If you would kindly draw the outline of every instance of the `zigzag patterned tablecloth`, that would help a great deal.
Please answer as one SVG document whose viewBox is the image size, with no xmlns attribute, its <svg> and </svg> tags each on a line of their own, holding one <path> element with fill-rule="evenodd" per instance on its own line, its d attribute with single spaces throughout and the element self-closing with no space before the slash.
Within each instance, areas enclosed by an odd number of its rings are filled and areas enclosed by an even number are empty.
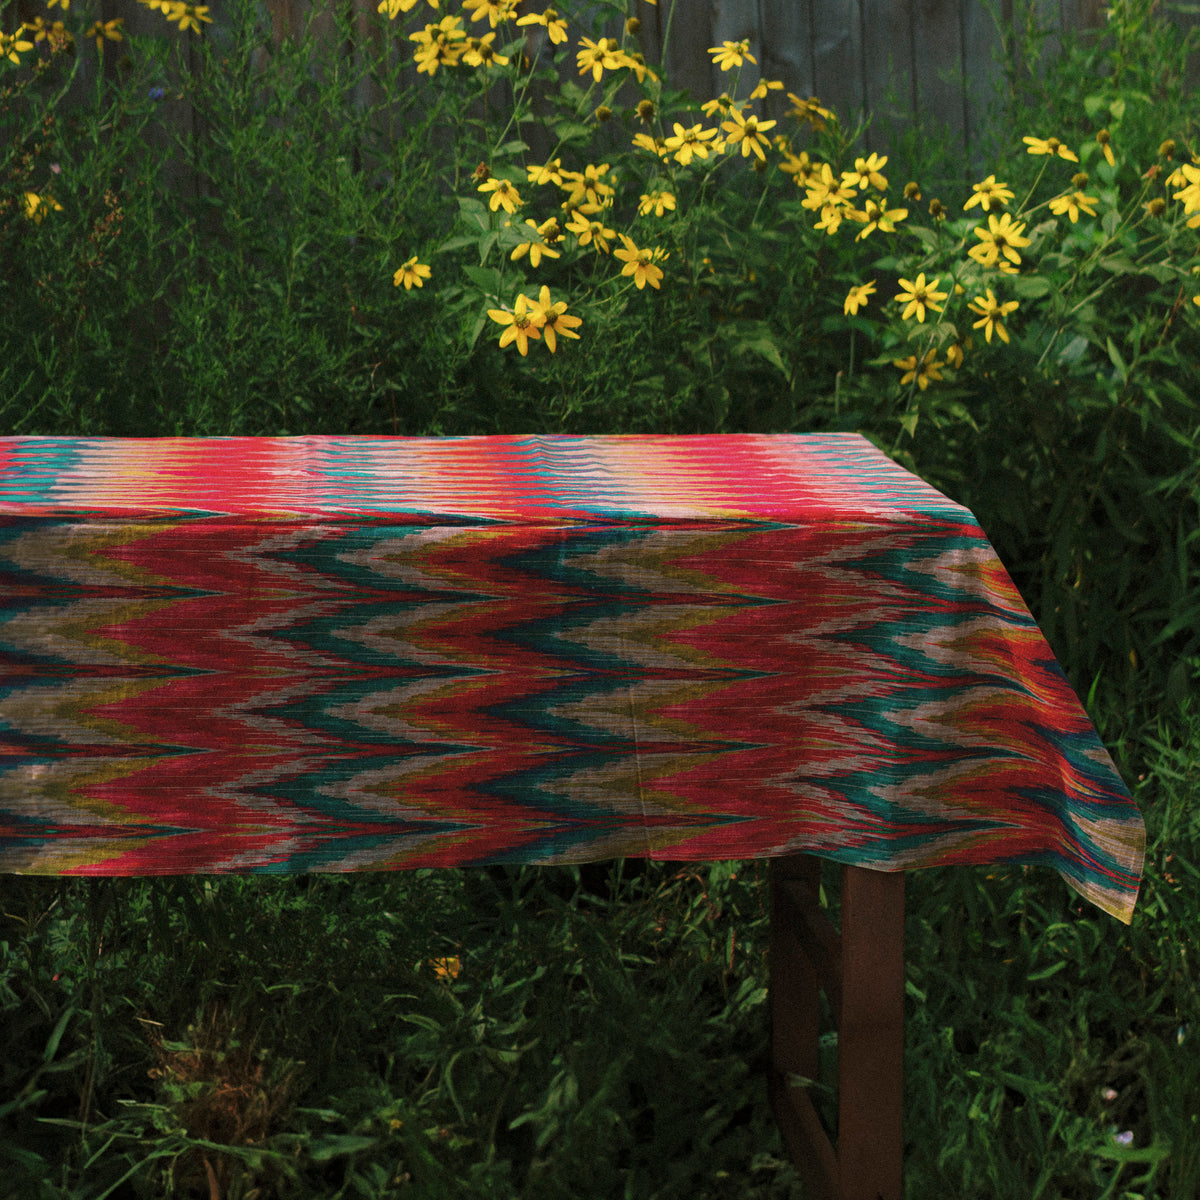
<svg viewBox="0 0 1200 1200">
<path fill-rule="evenodd" d="M 972 516 L 855 435 L 699 436 L 130 440 L 0 437 L 0 871 L 86 875 L 339 871 L 496 863 L 570 863 L 624 855 L 693 860 L 758 857 L 805 851 L 881 870 L 1001 862 L 1049 864 L 1105 911 L 1130 919 L 1145 846 L 1142 820 L 1030 615 Z"/>
</svg>

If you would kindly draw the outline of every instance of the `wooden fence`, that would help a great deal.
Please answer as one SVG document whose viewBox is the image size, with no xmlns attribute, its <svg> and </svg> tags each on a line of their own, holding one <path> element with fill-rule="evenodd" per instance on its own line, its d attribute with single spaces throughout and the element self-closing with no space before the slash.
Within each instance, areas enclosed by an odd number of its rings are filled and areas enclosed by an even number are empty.
<svg viewBox="0 0 1200 1200">
<path fill-rule="evenodd" d="M 1105 0 L 677 0 L 671 17 L 671 0 L 635 0 L 642 26 L 639 36 L 646 58 L 653 63 L 664 56 L 670 82 L 704 100 L 726 89 L 729 79 L 713 66 L 706 49 L 724 40 L 748 40 L 759 65 L 743 72 L 743 83 L 752 87 L 758 76 L 784 81 L 787 90 L 804 97 L 815 95 L 848 122 L 861 113 L 873 113 L 878 124 L 866 134 L 867 148 L 887 152 L 886 129 L 921 116 L 925 129 L 940 130 L 961 147 L 964 164 L 975 159 L 981 130 L 1003 76 L 997 60 L 1003 31 L 1012 32 L 1030 19 L 1058 34 L 1101 27 L 1105 21 Z M 377 0 L 263 0 L 277 37 L 301 26 L 311 14 L 333 34 L 335 12 L 364 40 L 383 17 L 376 12 Z M 130 32 L 161 27 L 162 17 L 131 0 L 100 0 L 103 18 L 123 17 Z M 8 0 L 21 14 L 41 8 L 40 0 Z M 209 0 L 213 17 L 220 23 L 223 0 Z M 1180 27 L 1196 23 L 1197 16 L 1172 15 Z M 535 12 L 552 0 L 526 0 L 525 7 Z M 1055 50 L 1053 33 L 1047 53 Z"/>
</svg>

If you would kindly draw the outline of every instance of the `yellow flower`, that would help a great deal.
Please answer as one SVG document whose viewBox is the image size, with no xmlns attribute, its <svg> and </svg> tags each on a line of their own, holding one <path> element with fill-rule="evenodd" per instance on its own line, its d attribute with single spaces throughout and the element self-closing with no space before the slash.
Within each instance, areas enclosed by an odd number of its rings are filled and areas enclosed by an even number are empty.
<svg viewBox="0 0 1200 1200">
<path fill-rule="evenodd" d="M 693 157 L 704 160 L 712 148 L 704 143 L 717 136 L 717 129 L 706 129 L 698 124 L 686 129 L 678 122 L 673 122 L 674 135 L 666 138 L 663 145 L 667 152 L 674 152 L 674 158 L 681 165 L 687 166 Z"/>
<path fill-rule="evenodd" d="M 749 40 L 733 41 L 725 40 L 721 45 L 707 49 L 714 61 L 724 72 L 736 67 L 740 67 L 747 61 L 754 63 L 758 62 L 749 51 Z"/>
<path fill-rule="evenodd" d="M 964 356 L 964 351 L 961 343 L 955 342 L 950 345 L 946 351 L 946 361 L 945 365 L 957 369 L 961 366 Z"/>
<path fill-rule="evenodd" d="M 900 381 L 901 386 L 909 383 L 915 378 L 918 385 L 922 391 L 927 388 L 930 380 L 941 381 L 940 367 L 945 364 L 936 363 L 935 350 L 930 350 L 924 357 L 919 366 L 915 354 L 903 359 L 893 360 L 893 365 L 905 372 Z"/>
<path fill-rule="evenodd" d="M 825 128 L 826 121 L 834 118 L 833 112 L 820 104 L 816 97 L 810 97 L 805 100 L 792 93 L 788 93 L 788 99 L 793 103 L 788 115 L 798 120 L 809 123 L 813 130 L 819 132 Z"/>
<path fill-rule="evenodd" d="M 622 53 L 616 40 L 604 37 L 595 42 L 585 36 L 580 43 L 583 48 L 576 55 L 580 75 L 586 75 L 590 70 L 594 82 L 599 82 L 605 69 L 612 70 L 628 64 L 627 57 Z"/>
<path fill-rule="evenodd" d="M 527 218 L 523 224 L 530 230 L 532 235 L 536 235 L 536 239 L 520 243 L 513 250 L 510 257 L 515 262 L 528 253 L 531 266 L 536 269 L 540 266 L 540 262 L 543 257 L 556 258 L 560 257 L 560 252 L 552 248 L 543 241 L 542 228 L 533 221 Z M 552 227 L 557 232 L 557 221 L 552 218 L 544 224 Z"/>
<path fill-rule="evenodd" d="M 1006 184 L 997 182 L 994 175 L 990 175 L 980 183 L 972 185 L 973 194 L 964 205 L 964 212 L 976 205 L 980 205 L 985 212 L 989 212 L 993 207 L 1002 208 L 1004 204 L 1013 199 L 1014 193 L 1008 188 Z"/>
<path fill-rule="evenodd" d="M 534 311 L 529 311 L 529 302 L 525 294 L 519 294 L 512 311 L 492 309 L 487 311 L 490 318 L 506 327 L 499 340 L 499 345 L 502 349 L 515 341 L 520 354 L 526 357 L 528 350 L 528 341 L 541 338 L 540 330 L 543 319 L 535 305 Z"/>
<path fill-rule="evenodd" d="M 1166 187 L 1171 188 L 1183 186 L 1183 190 L 1173 193 L 1174 198 L 1183 202 L 1185 214 L 1189 214 L 1200 210 L 1200 169 L 1190 164 L 1183 164 L 1166 180 Z"/>
<path fill-rule="evenodd" d="M 1002 256 L 1014 266 L 1019 266 L 1021 260 L 1018 250 L 1030 245 L 1030 239 L 1023 237 L 1025 227 L 1024 223 L 1014 221 L 1011 214 L 1005 213 L 998 218 L 994 215 L 988 216 L 988 228 L 978 227 L 973 232 L 981 240 L 981 244 L 968 250 L 969 255 L 985 267 L 995 266 Z"/>
<path fill-rule="evenodd" d="M 700 107 L 702 113 L 711 118 L 719 112 L 723 115 L 727 115 L 735 106 L 734 102 L 726 92 L 721 95 L 704 103 Z"/>
<path fill-rule="evenodd" d="M 104 44 L 105 40 L 118 41 L 124 40 L 120 27 L 123 23 L 123 18 L 116 18 L 106 21 L 96 21 L 86 30 L 85 37 L 94 38 L 99 52 L 103 53 Z M 181 23 L 181 30 L 185 26 Z"/>
<path fill-rule="evenodd" d="M 1029 147 L 1027 152 L 1032 155 L 1055 155 L 1069 161 L 1078 162 L 1077 156 L 1056 137 L 1044 139 L 1029 136 L 1025 136 L 1023 140 Z"/>
<path fill-rule="evenodd" d="M 487 180 L 479 186 L 477 190 L 482 193 L 491 193 L 489 201 L 489 209 L 494 212 L 502 208 L 509 214 L 513 214 L 523 202 L 515 186 L 508 180 L 501 178 L 494 177 Z"/>
<path fill-rule="evenodd" d="M 866 284 L 852 287 L 846 297 L 843 310 L 845 315 L 856 315 L 859 309 L 868 303 L 868 297 L 876 291 L 874 279 Z"/>
<path fill-rule="evenodd" d="M 655 289 L 660 289 L 660 282 L 664 272 L 654 264 L 654 259 L 660 255 L 653 249 L 638 249 L 631 239 L 622 233 L 620 237 L 625 248 L 614 251 L 614 257 L 626 263 L 622 270 L 622 276 L 628 275 L 633 277 L 638 290 L 643 290 L 647 282 Z"/>
<path fill-rule="evenodd" d="M 49 211 L 63 211 L 62 206 L 50 194 L 40 195 L 33 191 L 24 191 L 23 196 L 24 217 L 39 225 Z"/>
<path fill-rule="evenodd" d="M 528 182 L 535 185 L 544 185 L 550 183 L 560 186 L 562 182 L 561 167 L 561 159 L 556 158 L 541 166 L 533 166 L 527 167 Z"/>
<path fill-rule="evenodd" d="M 1102 152 L 1110 167 L 1115 167 L 1115 159 L 1111 144 L 1111 135 L 1108 129 L 1102 129 L 1097 132 L 1095 141 L 1101 146 Z"/>
<path fill-rule="evenodd" d="M 178 22 L 180 31 L 188 31 L 201 32 L 200 22 L 211 23 L 212 19 L 209 15 L 209 6 L 178 2 L 171 4 L 168 14 L 169 21 Z"/>
<path fill-rule="evenodd" d="M 783 81 L 771 80 L 766 80 L 761 78 L 749 96 L 750 101 L 767 98 L 769 91 L 782 90 L 784 86 Z"/>
<path fill-rule="evenodd" d="M 659 157 L 666 157 L 668 152 L 663 142 L 656 138 L 644 133 L 637 133 L 632 140 L 632 146 L 653 153 Z"/>
<path fill-rule="evenodd" d="M 846 210 L 844 206 L 831 203 L 824 206 L 821 210 L 821 219 L 813 225 L 815 229 L 824 230 L 828 236 L 834 235 L 842 222 Z"/>
<path fill-rule="evenodd" d="M 59 6 L 65 11 L 69 9 L 70 0 L 47 0 L 47 7 L 51 9 L 57 6 Z"/>
<path fill-rule="evenodd" d="M 560 185 L 568 192 L 567 205 L 574 207 L 586 203 L 599 206 L 605 205 L 614 194 L 614 188 L 602 178 L 611 170 L 608 163 L 596 164 L 586 164 L 583 172 L 563 170 L 561 174 L 562 180 Z"/>
<path fill-rule="evenodd" d="M 901 317 L 906 320 L 915 314 L 919 323 L 924 323 L 926 308 L 934 312 L 943 312 L 942 303 L 949 294 L 936 291 L 940 278 L 935 278 L 927 284 L 924 273 L 920 273 L 914 282 L 901 278 L 898 283 L 906 290 L 893 297 L 898 301 L 907 305 Z"/>
<path fill-rule="evenodd" d="M 873 200 L 867 200 L 864 210 L 854 212 L 855 219 L 863 222 L 864 227 L 857 236 L 856 240 L 862 240 L 876 229 L 886 232 L 895 232 L 895 222 L 907 218 L 908 210 L 900 208 L 888 210 L 881 204 Z"/>
<path fill-rule="evenodd" d="M 811 161 L 807 152 L 802 152 L 798 155 L 785 151 L 779 168 L 783 173 L 791 174 L 798 187 L 805 187 L 814 176 L 819 165 Z"/>
<path fill-rule="evenodd" d="M 34 48 L 34 44 L 21 38 L 19 32 L 11 35 L 0 32 L 0 59 L 7 58 L 14 63 L 20 64 L 19 54 Z"/>
<path fill-rule="evenodd" d="M 982 318 L 973 324 L 973 328 L 984 327 L 986 341 L 990 344 L 994 330 L 998 334 L 1001 340 L 1007 344 L 1010 336 L 1001 320 L 1018 308 L 1018 301 L 1012 301 L 1001 303 L 997 301 L 990 287 L 983 298 L 976 298 L 969 302 L 968 307 Z"/>
<path fill-rule="evenodd" d="M 407 291 L 414 287 L 422 288 L 424 280 L 431 277 L 431 268 L 427 265 L 419 262 L 418 257 L 415 255 L 408 260 L 394 273 L 393 280 L 394 286 L 399 287 L 402 283 Z"/>
<path fill-rule="evenodd" d="M 553 8 L 548 8 L 543 14 L 528 14 L 516 20 L 519 26 L 538 24 L 546 28 L 551 43 L 555 45 L 565 44 L 567 40 L 567 24 Z"/>
<path fill-rule="evenodd" d="M 1050 211 L 1057 215 L 1068 214 L 1071 223 L 1077 223 L 1081 211 L 1090 216 L 1096 216 L 1095 204 L 1099 201 L 1094 197 L 1090 197 L 1078 191 L 1051 199 L 1049 203 Z"/>
<path fill-rule="evenodd" d="M 880 172 L 887 161 L 887 157 L 872 153 L 869 158 L 858 157 L 855 161 L 855 168 L 851 171 L 842 171 L 843 186 L 852 189 L 856 187 L 860 190 L 865 190 L 869 184 L 874 186 L 880 191 L 885 191 L 887 187 L 887 179 Z"/>
<path fill-rule="evenodd" d="M 510 61 L 509 57 L 498 53 L 492 44 L 496 36 L 495 32 L 490 32 L 479 38 L 470 38 L 461 59 L 464 64 L 476 67 L 499 66 L 507 65 Z"/>
<path fill-rule="evenodd" d="M 664 216 L 667 211 L 674 211 L 676 207 L 676 197 L 670 192 L 656 190 L 639 196 L 639 215 L 653 215 L 659 217 Z"/>
<path fill-rule="evenodd" d="M 741 142 L 743 157 L 748 157 L 752 152 L 761 160 L 765 162 L 764 149 L 770 145 L 763 132 L 777 125 L 775 120 L 761 121 L 754 114 L 744 117 L 737 108 L 730 110 L 731 121 L 723 122 L 721 128 L 728 132 L 727 142 L 733 144 Z"/>
<path fill-rule="evenodd" d="M 806 184 L 806 198 L 801 202 L 802 206 L 813 210 L 822 209 L 829 205 L 841 207 L 847 205 L 854 197 L 854 193 L 845 188 L 839 179 L 835 179 L 832 169 L 828 163 L 821 163 Z"/>
<path fill-rule="evenodd" d="M 416 4 L 418 0 L 381 0 L 377 7 L 377 12 L 386 14 L 389 20 L 395 20 L 400 13 L 408 13 Z M 436 0 L 429 0 L 434 8 L 438 7 Z"/>
<path fill-rule="evenodd" d="M 602 222 L 592 219 L 583 211 L 575 211 L 566 226 L 567 230 L 575 234 L 581 247 L 592 243 L 599 252 L 608 253 L 610 241 L 617 236 L 616 231 L 605 227 Z"/>
<path fill-rule="evenodd" d="M 512 20 L 515 16 L 515 0 L 463 0 L 464 11 L 470 12 L 472 23 L 477 22 L 487 18 L 493 30 L 502 21 Z"/>
<path fill-rule="evenodd" d="M 535 317 L 540 318 L 542 335 L 550 352 L 554 353 L 556 349 L 556 337 L 561 336 L 579 340 L 580 336 L 572 330 L 582 324 L 581 318 L 567 314 L 567 302 L 552 303 L 549 287 L 542 285 L 539 300 L 534 303 Z"/>
</svg>

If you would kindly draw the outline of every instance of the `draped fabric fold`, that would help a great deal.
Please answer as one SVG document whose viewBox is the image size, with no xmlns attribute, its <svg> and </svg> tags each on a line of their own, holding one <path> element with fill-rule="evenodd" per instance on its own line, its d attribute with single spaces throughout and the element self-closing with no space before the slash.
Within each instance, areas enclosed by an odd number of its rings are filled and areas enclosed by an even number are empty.
<svg viewBox="0 0 1200 1200">
<path fill-rule="evenodd" d="M 496 863 L 570 863 L 631 854 L 663 859 L 748 858 L 806 851 L 881 870 L 989 862 L 1045 863 L 1106 912 L 1130 920 L 1145 847 L 1142 819 L 1042 636 L 972 516 L 855 435 L 717 435 L 713 436 L 195 439 L 0 438 L 0 871 L 97 875 L 338 871 Z"/>
</svg>

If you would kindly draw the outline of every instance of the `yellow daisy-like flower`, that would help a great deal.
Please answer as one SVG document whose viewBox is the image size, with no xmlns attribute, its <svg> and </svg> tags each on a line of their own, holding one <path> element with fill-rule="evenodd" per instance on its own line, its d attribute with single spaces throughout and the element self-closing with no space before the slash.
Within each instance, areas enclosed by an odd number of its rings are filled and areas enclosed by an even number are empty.
<svg viewBox="0 0 1200 1200">
<path fill-rule="evenodd" d="M 561 257 L 560 252 L 554 249 L 543 240 L 542 228 L 529 218 L 523 222 L 532 235 L 531 240 L 518 244 L 509 257 L 515 262 L 527 254 L 533 269 L 539 268 L 542 257 L 553 258 Z M 552 218 L 544 224 L 552 227 L 557 232 L 557 221 Z"/>
<path fill-rule="evenodd" d="M 116 18 L 108 21 L 96 21 L 86 30 L 85 37 L 95 39 L 98 52 L 103 53 L 105 40 L 118 42 L 124 39 L 121 30 L 123 18 Z M 185 26 L 181 23 L 181 30 Z"/>
<path fill-rule="evenodd" d="M 801 203 L 803 207 L 813 210 L 822 209 L 829 205 L 846 206 L 855 198 L 855 194 L 844 187 L 839 179 L 834 176 L 832 169 L 828 163 L 821 163 L 815 170 L 812 176 L 806 184 L 806 197 Z"/>
<path fill-rule="evenodd" d="M 1200 210 L 1200 169 L 1190 164 L 1183 164 L 1165 181 L 1168 188 L 1182 187 L 1182 190 L 1172 193 L 1174 198 L 1183 202 L 1186 215 Z"/>
<path fill-rule="evenodd" d="M 866 284 L 852 287 L 846 297 L 843 308 L 844 314 L 849 315 L 856 315 L 859 309 L 868 303 L 868 297 L 876 292 L 875 279 Z"/>
<path fill-rule="evenodd" d="M 1000 208 L 1013 199 L 1014 194 L 1005 183 L 997 182 L 994 175 L 989 175 L 983 182 L 972 185 L 973 194 L 964 205 L 964 212 L 976 205 L 980 205 L 985 212 L 989 212 L 993 207 Z"/>
<path fill-rule="evenodd" d="M 746 62 L 757 63 L 756 59 L 749 51 L 749 40 L 733 41 L 726 40 L 719 46 L 707 48 L 715 64 L 720 67 L 722 71 L 728 71 L 736 67 L 740 67 Z"/>
<path fill-rule="evenodd" d="M 753 114 L 744 117 L 736 108 L 730 111 L 731 120 L 722 123 L 721 128 L 727 131 L 726 142 L 730 144 L 741 143 L 743 157 L 748 157 L 753 152 L 760 160 L 765 162 L 765 150 L 770 144 L 764 133 L 768 129 L 774 128 L 776 124 L 775 120 L 761 121 Z"/>
<path fill-rule="evenodd" d="M 792 176 L 798 187 L 806 187 L 816 174 L 819 165 L 811 160 L 807 152 L 802 152 L 798 155 L 784 150 L 783 161 L 778 165 L 781 171 Z"/>
<path fill-rule="evenodd" d="M 535 304 L 532 312 L 529 307 L 530 302 L 524 294 L 520 294 L 516 299 L 513 310 L 493 309 L 488 310 L 489 317 L 505 327 L 499 340 L 499 345 L 502 349 L 515 341 L 519 352 L 523 356 L 527 355 L 529 341 L 540 339 L 543 319 L 540 311 Z"/>
<path fill-rule="evenodd" d="M 676 207 L 676 198 L 673 193 L 656 190 L 639 196 L 639 214 L 644 216 L 652 214 L 657 217 L 663 217 L 667 211 L 674 211 Z"/>
<path fill-rule="evenodd" d="M 658 255 L 655 250 L 647 248 L 639 249 L 628 236 L 620 234 L 623 248 L 614 251 L 614 257 L 626 263 L 622 270 L 622 276 L 632 276 L 638 289 L 642 291 L 648 282 L 654 289 L 660 289 L 660 282 L 663 277 L 663 271 L 655 265 L 655 260 Z"/>
<path fill-rule="evenodd" d="M 561 159 L 556 158 L 543 165 L 527 167 L 528 180 L 531 184 L 538 185 L 553 184 L 562 185 L 561 164 Z"/>
<path fill-rule="evenodd" d="M 834 112 L 822 106 L 816 97 L 810 97 L 804 100 L 792 93 L 788 93 L 788 98 L 792 103 L 792 107 L 787 114 L 799 121 L 808 123 L 814 131 L 819 132 L 824 130 L 827 121 L 834 119 Z"/>
<path fill-rule="evenodd" d="M 843 205 L 830 203 L 822 207 L 819 221 L 814 224 L 815 229 L 824 230 L 828 236 L 834 235 L 840 226 L 848 209 Z"/>
<path fill-rule="evenodd" d="M 617 237 L 616 231 L 605 227 L 601 221 L 595 220 L 581 211 L 575 211 L 566 226 L 567 230 L 575 234 L 581 247 L 591 244 L 601 253 L 608 253 L 611 241 Z"/>
<path fill-rule="evenodd" d="M 1022 236 L 1025 228 L 1024 223 L 1014 221 L 1011 214 L 1005 213 L 998 218 L 989 214 L 987 230 L 980 226 L 973 231 L 982 243 L 969 249 L 968 254 L 984 267 L 995 266 L 1002 256 L 1015 267 L 1020 265 L 1021 260 L 1019 250 L 1029 245 L 1031 240 Z"/>
<path fill-rule="evenodd" d="M 1115 167 L 1115 159 L 1111 144 L 1111 135 L 1108 128 L 1098 130 L 1095 140 L 1100 145 L 1102 153 L 1110 167 Z"/>
<path fill-rule="evenodd" d="M 26 219 L 31 220 L 36 224 L 40 224 L 49 211 L 63 211 L 62 205 L 49 194 L 41 195 L 33 191 L 24 191 L 23 196 L 23 209 Z"/>
<path fill-rule="evenodd" d="M 461 60 L 465 65 L 477 67 L 502 66 L 507 65 L 510 60 L 508 56 L 500 54 L 492 44 L 496 36 L 495 32 L 489 32 L 481 37 L 468 39 L 467 46 L 462 55 Z"/>
<path fill-rule="evenodd" d="M 47 0 L 47 8 L 51 9 L 57 6 L 59 6 L 65 11 L 69 10 L 70 0 Z"/>
<path fill-rule="evenodd" d="M 413 287 L 422 288 L 424 280 L 431 277 L 431 267 L 419 262 L 418 257 L 415 255 L 408 260 L 394 273 L 393 283 L 397 288 L 403 284 L 407 292 Z"/>
<path fill-rule="evenodd" d="M 989 287 L 984 297 L 978 297 L 968 302 L 968 307 L 981 318 L 974 323 L 973 328 L 984 328 L 986 341 L 990 344 L 994 331 L 1006 345 L 1010 339 L 1002 320 L 1010 313 L 1018 308 L 1018 301 L 999 302 Z"/>
<path fill-rule="evenodd" d="M 419 0 L 381 0 L 377 7 L 377 12 L 386 14 L 389 20 L 394 20 L 402 13 L 409 13 L 416 5 Z M 438 9 L 440 0 L 427 0 L 431 7 Z"/>
<path fill-rule="evenodd" d="M 1078 191 L 1051 199 L 1049 203 L 1050 211 L 1056 215 L 1068 214 L 1071 223 L 1077 223 L 1081 211 L 1089 216 L 1096 216 L 1095 206 L 1098 202 L 1098 198 L 1088 196 Z"/>
<path fill-rule="evenodd" d="M 463 0 L 463 11 L 469 12 L 473 23 L 487 19 L 491 28 L 495 29 L 500 22 L 510 20 L 515 17 L 515 0 Z"/>
<path fill-rule="evenodd" d="M 168 19 L 177 23 L 181 31 L 201 32 L 201 22 L 212 23 L 212 18 L 208 15 L 210 6 L 187 3 L 172 3 L 168 15 Z"/>
<path fill-rule="evenodd" d="M 893 298 L 906 305 L 901 319 L 907 320 L 915 314 L 919 323 L 924 323 L 927 308 L 934 312 L 944 311 L 941 302 L 948 298 L 948 293 L 936 291 L 940 279 L 936 278 L 927 283 L 923 272 L 913 282 L 902 278 L 898 282 L 904 290 Z"/>
<path fill-rule="evenodd" d="M 887 178 L 880 173 L 887 161 L 887 157 L 873 153 L 867 158 L 857 157 L 853 171 L 842 171 L 843 186 L 852 189 L 864 190 L 871 184 L 881 192 L 887 189 Z"/>
<path fill-rule="evenodd" d="M 704 160 L 712 148 L 704 143 L 717 136 L 717 129 L 703 128 L 699 123 L 687 129 L 677 122 L 673 122 L 674 135 L 666 138 L 663 143 L 664 149 L 669 153 L 673 152 L 674 159 L 681 165 L 687 166 L 693 158 Z"/>
<path fill-rule="evenodd" d="M 752 101 L 767 98 L 770 91 L 774 91 L 783 90 L 784 86 L 782 81 L 761 79 L 752 91 L 749 98 Z"/>
<path fill-rule="evenodd" d="M 1043 139 L 1030 136 L 1026 136 L 1022 139 L 1029 148 L 1027 152 L 1032 155 L 1055 155 L 1068 161 L 1078 162 L 1078 158 L 1068 147 L 1055 137 Z"/>
<path fill-rule="evenodd" d="M 557 45 L 565 44 L 567 40 L 567 22 L 558 15 L 557 11 L 552 8 L 548 8 L 541 14 L 528 14 L 519 18 L 517 22 L 517 26 L 526 26 L 536 24 L 545 27 L 552 44 Z"/>
<path fill-rule="evenodd" d="M 945 365 L 955 369 L 960 368 L 964 357 L 964 350 L 962 344 L 958 342 L 953 342 L 946 350 L 946 361 Z"/>
<path fill-rule="evenodd" d="M 855 210 L 854 218 L 863 223 L 863 227 L 855 239 L 862 240 L 877 228 L 883 232 L 895 232 L 895 222 L 905 219 L 908 214 L 908 209 L 898 208 L 889 210 L 874 200 L 867 200 L 864 210 Z"/>
<path fill-rule="evenodd" d="M 482 193 L 490 193 L 489 208 L 492 212 L 502 209 L 512 215 L 523 202 L 515 186 L 508 180 L 501 178 L 493 177 L 478 186 L 477 190 Z"/>
<path fill-rule="evenodd" d="M 580 76 L 591 72 L 594 82 L 600 82 L 604 70 L 613 70 L 629 64 L 616 39 L 603 37 L 597 42 L 585 37 L 580 42 L 581 47 L 576 56 Z"/>
<path fill-rule="evenodd" d="M 33 49 L 34 44 L 21 38 L 19 33 L 10 35 L 0 32 L 0 59 L 6 58 L 16 64 L 20 63 L 19 54 Z"/>
<path fill-rule="evenodd" d="M 567 304 L 563 301 L 552 303 L 549 288 L 543 284 L 538 301 L 533 302 L 535 319 L 540 319 L 540 331 L 551 354 L 555 352 L 558 336 L 579 340 L 580 336 L 573 330 L 582 324 L 582 319 L 567 313 Z"/>
<path fill-rule="evenodd" d="M 904 359 L 893 360 L 893 365 L 905 372 L 900 381 L 902 386 L 915 379 L 922 392 L 927 388 L 931 380 L 941 381 L 940 367 L 945 364 L 937 363 L 934 350 L 930 350 L 919 364 L 914 354 Z"/>
<path fill-rule="evenodd" d="M 718 114 L 726 115 L 736 107 L 738 107 L 727 93 L 722 93 L 721 95 L 701 104 L 700 109 L 703 114 L 711 118 Z"/>
<path fill-rule="evenodd" d="M 659 157 L 666 157 L 668 153 L 664 142 L 650 135 L 643 133 L 639 133 L 634 136 L 631 144 L 635 147 L 652 153 Z"/>
</svg>

